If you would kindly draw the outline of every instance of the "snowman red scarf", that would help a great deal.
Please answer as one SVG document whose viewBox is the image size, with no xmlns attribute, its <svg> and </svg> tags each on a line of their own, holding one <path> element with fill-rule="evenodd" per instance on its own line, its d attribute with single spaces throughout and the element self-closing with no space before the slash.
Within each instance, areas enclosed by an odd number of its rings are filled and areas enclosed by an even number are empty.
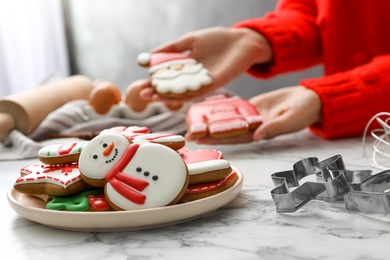
<svg viewBox="0 0 390 260">
<path fill-rule="evenodd" d="M 138 144 L 130 144 L 127 148 L 123 156 L 119 160 L 117 164 L 113 167 L 105 177 L 106 181 L 110 183 L 115 190 L 124 197 L 134 203 L 139 204 L 144 204 L 146 197 L 145 195 L 139 192 L 138 191 L 142 191 L 150 184 L 147 181 L 125 174 L 122 171 L 131 160 L 135 154 L 140 145 Z M 134 189 L 138 190 L 136 192 Z"/>
</svg>

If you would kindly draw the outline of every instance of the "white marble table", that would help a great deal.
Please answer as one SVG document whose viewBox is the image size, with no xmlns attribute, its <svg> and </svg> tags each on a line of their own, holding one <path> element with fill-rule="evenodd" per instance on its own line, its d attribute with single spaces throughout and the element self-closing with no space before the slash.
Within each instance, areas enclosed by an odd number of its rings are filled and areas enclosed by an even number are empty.
<svg viewBox="0 0 390 260">
<path fill-rule="evenodd" d="M 344 204 L 313 201 L 293 214 L 281 214 L 276 212 L 270 193 L 273 186 L 270 176 L 274 172 L 291 169 L 293 164 L 298 160 L 309 157 L 317 157 L 321 160 L 340 153 L 348 170 L 372 169 L 363 155 L 361 138 L 333 141 L 322 140 L 305 131 L 298 133 L 255 144 L 215 147 L 223 152 L 226 158 L 244 174 L 244 183 L 242 191 L 235 200 L 218 210 L 191 221 L 171 226 L 148 230 L 110 233 L 91 233 L 59 230 L 41 225 L 25 219 L 14 212 L 7 202 L 6 194 L 17 176 L 20 167 L 35 162 L 35 160 L 0 162 L 0 195 L 1 209 L 0 242 L 2 259 L 163 259 L 320 259 L 324 260 L 331 259 L 390 259 L 390 223 L 373 219 L 345 209 Z M 188 144 L 189 149 L 205 147 Z"/>
</svg>

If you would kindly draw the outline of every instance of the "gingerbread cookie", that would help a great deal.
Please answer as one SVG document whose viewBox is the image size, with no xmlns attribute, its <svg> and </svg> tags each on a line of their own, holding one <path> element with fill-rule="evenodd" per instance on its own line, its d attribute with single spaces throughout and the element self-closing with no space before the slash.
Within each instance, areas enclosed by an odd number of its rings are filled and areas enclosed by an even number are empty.
<svg viewBox="0 0 390 260">
<path fill-rule="evenodd" d="M 172 149 L 163 145 L 149 142 L 137 143 L 132 143 L 125 135 L 105 132 L 99 135 L 93 139 L 86 145 L 81 153 L 79 160 L 79 166 L 82 177 L 85 182 L 96 187 L 104 187 L 106 197 L 111 206 L 114 210 L 125 210 L 144 209 L 164 206 L 174 204 L 178 202 L 184 193 L 188 185 L 188 171 L 186 165 L 179 154 Z"/>
<path fill-rule="evenodd" d="M 67 196 L 75 194 L 90 188 L 91 187 L 81 179 L 80 173 L 77 164 L 52 165 L 40 164 L 35 164 L 37 165 L 27 166 L 20 169 L 21 175 L 14 183 L 14 188 L 21 193 L 30 194 L 43 194 L 51 196 Z"/>
<path fill-rule="evenodd" d="M 166 133 L 150 133 L 150 129 L 146 127 L 132 126 L 128 127 L 124 126 L 119 126 L 101 131 L 100 134 L 105 133 L 114 133 L 124 135 L 133 143 L 143 143 L 147 142 L 161 144 L 169 147 L 175 150 L 181 149 L 185 144 L 185 139 L 183 136 Z M 43 163 L 52 165 L 56 165 L 77 162 L 81 152 L 85 145 L 90 141 L 82 141 L 78 142 L 70 142 L 63 144 L 54 144 L 45 146 L 38 151 L 38 159 Z"/>
<path fill-rule="evenodd" d="M 232 171 L 230 163 L 226 160 L 223 159 L 223 155 L 220 151 L 208 149 L 192 151 L 185 149 L 180 149 L 179 153 L 186 164 L 188 169 L 190 178 L 189 181 L 189 185 L 211 182 L 221 180 L 227 177 Z"/>
<path fill-rule="evenodd" d="M 104 130 L 100 134 L 107 133 L 115 133 L 120 134 L 125 136 L 133 143 L 145 143 L 147 142 L 159 144 L 169 147 L 175 150 L 178 150 L 185 146 L 185 138 L 180 135 L 171 134 L 167 133 L 150 133 L 149 128 L 145 127 L 132 126 L 128 127 L 118 126 L 120 127 L 114 127 L 110 129 Z"/>
<path fill-rule="evenodd" d="M 235 136 L 244 134 L 257 128 L 262 123 L 262 119 L 256 107 L 248 101 L 236 96 L 232 97 L 227 97 L 223 95 L 218 95 L 216 96 L 210 97 L 203 101 L 193 105 L 187 110 L 186 120 L 188 127 L 188 132 L 196 138 L 208 136 L 215 138 L 221 138 Z"/>
<path fill-rule="evenodd" d="M 38 159 L 43 163 L 51 165 L 56 165 L 70 163 L 77 162 L 80 154 L 83 148 L 89 141 L 81 141 L 79 142 L 70 142 L 63 144 L 56 144 L 45 146 L 38 151 Z"/>
<path fill-rule="evenodd" d="M 164 98 L 171 99 L 175 99 L 186 98 L 199 95 L 206 91 L 208 87 L 212 84 L 212 80 L 206 68 L 204 68 L 202 64 L 197 62 L 196 60 L 186 55 L 179 53 L 141 53 L 137 59 L 138 63 L 142 66 L 149 67 L 149 73 L 151 80 L 152 87 L 157 94 Z"/>
<path fill-rule="evenodd" d="M 180 202 L 184 203 L 187 202 L 193 201 L 205 198 L 215 195 L 224 191 L 228 189 L 234 185 L 237 181 L 238 177 L 237 173 L 233 171 L 232 173 L 222 180 L 217 181 L 213 182 L 198 184 L 193 185 L 189 185 L 185 193 L 181 199 Z"/>
<path fill-rule="evenodd" d="M 110 211 L 111 207 L 105 197 L 103 189 L 93 189 L 76 194 L 71 196 L 59 197 L 54 197 L 46 204 L 46 208 L 50 210 L 60 210 L 81 212 L 86 211 Z"/>
</svg>

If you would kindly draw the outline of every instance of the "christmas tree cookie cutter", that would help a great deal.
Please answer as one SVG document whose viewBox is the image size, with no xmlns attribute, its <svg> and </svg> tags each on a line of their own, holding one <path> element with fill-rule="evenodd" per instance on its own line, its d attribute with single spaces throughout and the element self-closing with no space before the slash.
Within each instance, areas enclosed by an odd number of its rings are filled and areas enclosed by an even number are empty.
<svg viewBox="0 0 390 260">
<path fill-rule="evenodd" d="M 332 202 L 343 201 L 344 197 L 350 190 L 349 186 L 360 183 L 371 176 L 371 170 L 352 171 L 347 170 L 342 159 L 341 155 L 336 155 L 319 162 L 318 158 L 312 157 L 301 160 L 297 162 L 293 165 L 293 170 L 274 173 L 271 177 L 274 184 L 275 188 L 270 191 L 275 204 L 277 212 L 291 213 L 294 212 L 309 202 L 314 199 Z M 300 185 L 300 180 L 310 175 L 316 175 L 317 182 L 308 181 Z M 295 186 L 295 189 L 291 191 L 289 190 Z"/>
</svg>

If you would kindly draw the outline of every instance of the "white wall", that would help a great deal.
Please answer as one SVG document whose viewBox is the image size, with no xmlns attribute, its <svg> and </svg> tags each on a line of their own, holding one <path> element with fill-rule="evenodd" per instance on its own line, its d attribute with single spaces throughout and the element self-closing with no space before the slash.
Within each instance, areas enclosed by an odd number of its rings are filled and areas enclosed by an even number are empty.
<svg viewBox="0 0 390 260">
<path fill-rule="evenodd" d="M 274 8 L 276 1 L 272 0 L 144 0 L 117 0 L 113 1 L 101 0 L 70 0 L 65 2 L 67 5 L 70 33 L 71 50 L 75 72 L 83 74 L 95 79 L 105 79 L 115 82 L 123 89 L 134 80 L 147 77 L 147 71 L 136 64 L 136 57 L 140 52 L 148 51 L 162 43 L 176 38 L 190 31 L 213 26 L 230 26 L 241 20 L 257 17 Z M 228 88 L 240 95 L 247 98 L 261 92 L 288 85 L 294 85 L 303 77 L 312 77 L 320 74 L 320 69 L 316 68 L 312 70 L 287 76 L 280 76 L 272 80 L 262 81 L 244 75 L 230 84 Z"/>
<path fill-rule="evenodd" d="M 0 97 L 13 93 L 32 89 L 37 87 L 50 77 L 54 75 L 60 77 L 66 77 L 69 73 L 67 48 L 65 38 L 65 32 L 61 0 L 14 0 L 10 1 L 4 0 L 0 0 Z"/>
</svg>

